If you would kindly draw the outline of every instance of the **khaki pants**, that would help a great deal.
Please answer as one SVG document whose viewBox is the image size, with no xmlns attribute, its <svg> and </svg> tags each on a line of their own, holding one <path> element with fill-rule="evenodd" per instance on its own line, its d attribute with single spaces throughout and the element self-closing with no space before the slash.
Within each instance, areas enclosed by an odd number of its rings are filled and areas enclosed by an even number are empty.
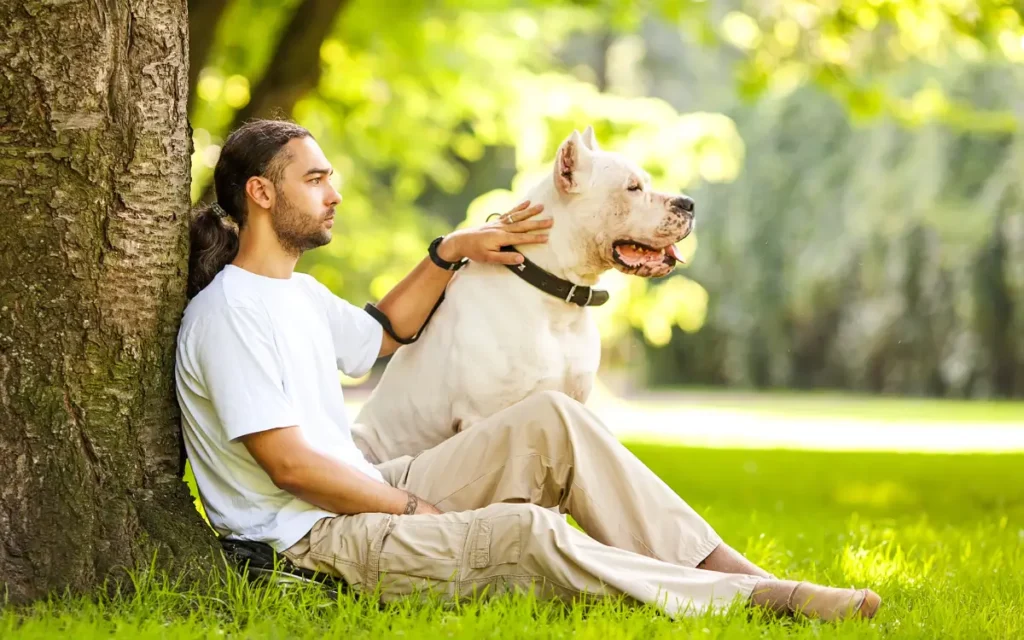
<svg viewBox="0 0 1024 640">
<path fill-rule="evenodd" d="M 437 505 L 445 514 L 408 516 L 373 513 L 341 516 L 319 520 L 308 535 L 284 553 L 296 565 L 342 577 L 356 590 L 373 591 L 379 583 L 384 601 L 426 590 L 452 598 L 485 592 L 490 595 L 513 589 L 532 590 L 540 596 L 567 599 L 583 596 L 625 595 L 640 602 L 654 602 L 671 615 L 727 606 L 736 598 L 748 599 L 758 577 L 718 573 L 695 568 L 721 541 L 712 528 L 647 467 L 622 446 L 587 408 L 564 395 L 545 391 L 518 403 L 416 457 L 403 457 L 378 465 L 387 482 Z M 571 514 L 589 536 L 573 528 L 551 508 Z"/>
</svg>

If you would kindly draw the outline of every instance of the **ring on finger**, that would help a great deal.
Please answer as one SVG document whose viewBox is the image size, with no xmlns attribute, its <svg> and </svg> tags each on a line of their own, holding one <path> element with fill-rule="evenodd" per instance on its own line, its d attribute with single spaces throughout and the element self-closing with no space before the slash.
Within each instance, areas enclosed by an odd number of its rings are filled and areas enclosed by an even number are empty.
<svg viewBox="0 0 1024 640">
<path fill-rule="evenodd" d="M 501 221 L 506 224 L 514 224 L 515 220 L 511 213 L 506 213 L 499 217 Z"/>
</svg>

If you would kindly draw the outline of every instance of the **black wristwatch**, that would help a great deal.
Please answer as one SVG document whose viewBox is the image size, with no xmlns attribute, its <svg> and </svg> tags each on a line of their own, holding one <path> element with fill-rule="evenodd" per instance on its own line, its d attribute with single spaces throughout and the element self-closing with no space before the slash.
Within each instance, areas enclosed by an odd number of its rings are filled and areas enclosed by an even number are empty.
<svg viewBox="0 0 1024 640">
<path fill-rule="evenodd" d="M 470 261 L 466 257 L 456 262 L 449 262 L 440 257 L 437 252 L 437 248 L 443 240 L 445 236 L 439 236 L 431 242 L 428 249 L 428 253 L 432 261 L 438 266 L 443 269 L 451 271 L 456 271 L 464 266 Z"/>
</svg>

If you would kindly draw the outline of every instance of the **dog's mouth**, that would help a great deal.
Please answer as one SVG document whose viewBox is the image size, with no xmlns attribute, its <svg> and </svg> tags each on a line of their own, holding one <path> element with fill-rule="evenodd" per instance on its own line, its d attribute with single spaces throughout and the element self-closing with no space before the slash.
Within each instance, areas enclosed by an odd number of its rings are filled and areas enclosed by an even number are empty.
<svg viewBox="0 0 1024 640">
<path fill-rule="evenodd" d="M 678 248 L 673 243 L 659 249 L 633 240 L 617 240 L 612 245 L 612 256 L 617 268 L 626 273 L 646 277 L 658 277 L 666 275 L 674 268 L 677 262 L 685 264 L 685 260 Z"/>
</svg>

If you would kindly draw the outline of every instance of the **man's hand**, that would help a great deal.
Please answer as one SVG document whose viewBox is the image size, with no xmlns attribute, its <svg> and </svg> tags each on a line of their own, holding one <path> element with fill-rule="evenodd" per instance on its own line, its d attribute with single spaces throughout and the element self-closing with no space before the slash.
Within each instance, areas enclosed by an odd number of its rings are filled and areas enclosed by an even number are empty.
<svg viewBox="0 0 1024 640">
<path fill-rule="evenodd" d="M 433 505 L 421 499 L 413 494 L 408 493 L 408 501 L 402 515 L 412 515 L 439 514 L 444 513 Z"/>
<path fill-rule="evenodd" d="M 456 262 L 466 257 L 473 261 L 506 264 L 517 264 L 523 260 L 519 253 L 500 251 L 501 247 L 514 245 L 544 243 L 548 241 L 548 234 L 533 232 L 550 228 L 553 223 L 553 219 L 529 220 L 544 210 L 542 204 L 530 207 L 530 201 L 526 201 L 492 221 L 478 227 L 462 229 L 448 234 L 437 248 L 438 255 L 443 259 L 450 262 Z"/>
<path fill-rule="evenodd" d="M 504 246 L 542 243 L 547 242 L 548 233 L 539 231 L 551 228 L 552 220 L 530 220 L 544 209 L 542 204 L 530 208 L 527 200 L 493 221 L 479 227 L 463 229 L 448 234 L 437 248 L 438 256 L 450 262 L 457 262 L 465 258 L 475 261 L 505 264 L 519 264 L 522 260 L 520 253 L 499 251 Z M 440 268 L 426 256 L 415 269 L 396 285 L 377 305 L 377 309 L 389 318 L 392 327 L 399 336 L 410 337 L 420 331 L 454 273 Z M 378 353 L 379 357 L 390 355 L 400 346 L 398 342 L 385 332 Z"/>
</svg>

